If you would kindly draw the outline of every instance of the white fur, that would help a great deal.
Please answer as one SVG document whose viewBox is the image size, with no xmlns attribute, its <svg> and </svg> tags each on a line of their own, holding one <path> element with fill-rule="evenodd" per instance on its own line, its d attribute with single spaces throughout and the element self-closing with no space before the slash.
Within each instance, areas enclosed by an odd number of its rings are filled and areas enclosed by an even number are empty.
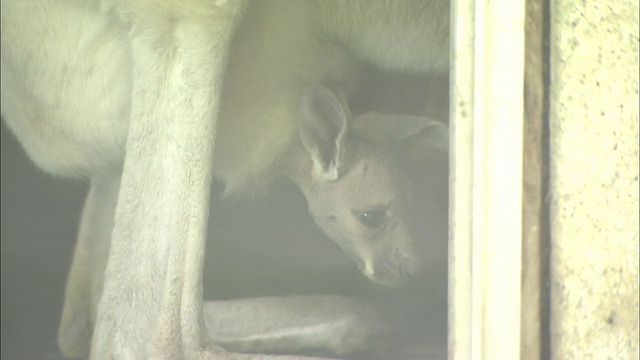
<svg viewBox="0 0 640 360">
<path fill-rule="evenodd" d="M 358 57 L 387 68 L 444 72 L 448 57 L 448 37 L 438 36 L 448 25 L 448 1 L 424 1 L 425 8 L 410 3 L 398 8 L 395 1 L 353 2 L 355 8 L 343 7 L 341 1 L 254 1 L 243 18 L 247 1 L 161 0 L 118 1 L 44 0 L 2 0 L 2 116 L 37 165 L 57 175 L 91 177 L 91 189 L 84 209 L 77 247 L 69 278 L 59 338 L 63 354 L 101 359 L 241 359 L 209 344 L 202 316 L 202 268 L 211 175 L 222 177 L 232 190 L 260 183 L 283 171 L 279 164 L 296 138 L 295 114 L 300 90 L 308 83 L 335 82 L 348 93 L 355 84 L 353 66 L 342 49 L 328 42 L 316 42 L 328 35 Z M 241 19 L 228 71 L 224 78 L 231 39 Z M 356 16 L 365 6 L 376 21 Z M 255 51 L 260 57 L 246 57 Z"/>
<path fill-rule="evenodd" d="M 206 324 L 210 335 L 215 342 L 231 350 L 251 352 L 281 352 L 288 353 L 306 351 L 329 351 L 337 355 L 364 350 L 371 350 L 374 346 L 383 344 L 387 334 L 377 313 L 367 304 L 358 299 L 339 296 L 292 296 L 288 297 L 268 297 L 226 301 L 207 302 L 204 306 Z"/>
</svg>

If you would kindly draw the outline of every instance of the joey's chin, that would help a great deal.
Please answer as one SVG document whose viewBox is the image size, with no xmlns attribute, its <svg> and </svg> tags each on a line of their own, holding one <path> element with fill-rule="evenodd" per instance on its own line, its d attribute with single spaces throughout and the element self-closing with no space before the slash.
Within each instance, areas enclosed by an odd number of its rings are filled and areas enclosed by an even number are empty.
<svg viewBox="0 0 640 360">
<path fill-rule="evenodd" d="M 412 287 L 416 281 L 421 281 L 422 277 L 419 275 L 423 272 L 419 271 L 420 272 L 412 273 L 401 272 L 399 273 L 380 273 L 369 276 L 366 274 L 364 274 L 371 282 L 383 287 L 391 289 L 396 289 L 408 287 Z"/>
<path fill-rule="evenodd" d="M 396 271 L 392 270 L 380 270 L 372 272 L 362 268 L 361 269 L 362 274 L 366 277 L 372 282 L 386 287 L 393 288 L 399 288 L 404 286 L 415 274 L 406 272 L 401 270 Z"/>
<path fill-rule="evenodd" d="M 394 264 L 390 263 L 388 258 L 383 258 L 373 262 L 358 262 L 360 270 L 364 276 L 374 283 L 387 287 L 398 288 L 403 286 L 416 275 L 422 271 L 422 264 L 420 260 L 414 258 L 404 262 Z"/>
<path fill-rule="evenodd" d="M 365 274 L 369 280 L 379 285 L 380 285 L 391 288 L 399 288 L 404 286 L 408 279 L 407 278 L 393 277 L 389 277 L 369 276 Z"/>
</svg>

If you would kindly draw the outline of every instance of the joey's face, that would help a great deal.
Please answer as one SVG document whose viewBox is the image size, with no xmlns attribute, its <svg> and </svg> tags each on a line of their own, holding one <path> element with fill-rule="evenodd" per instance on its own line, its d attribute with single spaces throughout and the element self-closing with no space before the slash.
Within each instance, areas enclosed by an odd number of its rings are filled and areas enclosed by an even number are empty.
<svg viewBox="0 0 640 360">
<path fill-rule="evenodd" d="M 300 96 L 298 114 L 298 128 L 303 150 L 295 153 L 307 164 L 311 159 L 312 169 L 309 174 L 304 166 L 292 169 L 292 176 L 306 196 L 311 214 L 318 225 L 356 261 L 364 275 L 376 283 L 392 286 L 397 285 L 410 275 L 419 271 L 421 264 L 407 220 L 410 196 L 408 174 L 403 171 L 400 163 L 404 163 L 405 170 L 413 167 L 412 154 L 420 158 L 429 146 L 445 150 L 448 143 L 448 130 L 445 124 L 423 117 L 368 113 L 352 119 L 344 92 L 330 89 L 321 84 L 312 84 L 303 89 Z"/>
<path fill-rule="evenodd" d="M 408 184 L 387 153 L 366 148 L 339 178 L 333 181 L 313 180 L 311 186 L 305 191 L 311 215 L 324 232 L 338 244 L 351 257 L 355 260 L 363 274 L 374 282 L 389 286 L 399 285 L 405 278 L 419 271 L 421 265 L 413 244 L 413 237 L 407 225 L 406 214 L 409 200 Z"/>
</svg>

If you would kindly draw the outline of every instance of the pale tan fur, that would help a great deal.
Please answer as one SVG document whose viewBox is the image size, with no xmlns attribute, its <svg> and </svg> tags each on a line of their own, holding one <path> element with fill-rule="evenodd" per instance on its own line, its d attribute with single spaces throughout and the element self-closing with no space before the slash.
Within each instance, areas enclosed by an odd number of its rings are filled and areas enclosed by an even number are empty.
<svg viewBox="0 0 640 360">
<path fill-rule="evenodd" d="M 241 355 L 228 353 L 211 344 L 205 331 L 202 313 L 202 268 L 211 175 L 223 178 L 231 190 L 244 191 L 244 187 L 286 172 L 281 166 L 296 142 L 296 113 L 301 90 L 310 83 L 334 83 L 339 99 L 352 88 L 352 64 L 339 45 L 359 59 L 388 69 L 445 72 L 448 58 L 448 36 L 439 35 L 448 29 L 448 1 L 408 2 L 399 7 L 396 1 L 355 1 L 344 7 L 344 2 L 183 0 L 95 1 L 65 0 L 2 0 L 2 116 L 37 165 L 56 175 L 91 177 L 91 188 L 83 213 L 79 237 L 70 274 L 59 337 L 62 352 L 69 356 L 88 356 L 92 359 L 242 359 Z M 234 29 L 242 21 L 234 43 L 228 75 L 224 76 Z M 360 17 L 365 7 L 368 18 Z"/>
<path fill-rule="evenodd" d="M 230 350 L 246 352 L 285 353 L 300 353 L 319 352 L 340 355 L 367 351 L 371 353 L 384 348 L 389 331 L 384 325 L 380 315 L 376 309 L 361 299 L 332 295 L 306 295 L 308 296 L 265 297 L 223 301 L 206 302 L 204 306 L 206 324 L 212 340 Z"/>
</svg>

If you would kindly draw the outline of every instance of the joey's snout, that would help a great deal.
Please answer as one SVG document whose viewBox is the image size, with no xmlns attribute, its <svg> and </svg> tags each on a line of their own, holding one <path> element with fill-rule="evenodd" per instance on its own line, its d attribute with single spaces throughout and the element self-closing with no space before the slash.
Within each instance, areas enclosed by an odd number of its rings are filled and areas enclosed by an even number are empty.
<svg viewBox="0 0 640 360">
<path fill-rule="evenodd" d="M 380 202 L 384 205 L 372 206 L 367 206 L 362 210 L 335 211 L 335 207 L 328 207 L 318 206 L 318 202 L 310 201 L 310 213 L 321 229 L 343 249 L 346 254 L 355 261 L 361 272 L 371 281 L 385 286 L 396 287 L 400 286 L 411 277 L 422 270 L 422 262 L 414 243 L 414 238 L 400 215 L 393 210 L 393 205 L 385 205 L 390 202 Z M 314 201 L 315 197 L 308 197 Z"/>
<path fill-rule="evenodd" d="M 405 250 L 398 249 L 377 253 L 369 253 L 370 256 L 366 256 L 362 258 L 357 262 L 362 273 L 369 279 L 374 282 L 385 286 L 398 287 L 411 277 L 421 271 L 422 267 L 422 260 L 415 254 L 415 250 L 412 248 Z"/>
</svg>

